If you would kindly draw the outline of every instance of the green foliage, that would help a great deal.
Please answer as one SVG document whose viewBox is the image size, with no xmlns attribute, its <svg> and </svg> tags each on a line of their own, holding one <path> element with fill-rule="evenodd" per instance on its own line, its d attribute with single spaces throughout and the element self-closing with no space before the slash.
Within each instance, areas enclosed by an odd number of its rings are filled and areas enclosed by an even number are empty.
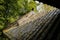
<svg viewBox="0 0 60 40">
<path fill-rule="evenodd" d="M 24 1 L 20 0 L 18 1 L 17 1 L 19 14 L 22 15 L 27 13 L 33 9 L 34 9 L 35 12 L 36 9 L 36 5 L 37 7 L 36 3 L 32 0 L 28 1 L 30 0 L 22 0 Z"/>
<path fill-rule="evenodd" d="M 0 5 L 0 9 L 1 11 L 5 10 L 4 6 L 2 5 Z"/>
<path fill-rule="evenodd" d="M 3 29 L 4 28 L 4 24 L 7 25 L 5 23 L 7 22 L 8 23 L 7 26 L 9 23 L 12 23 L 16 21 L 19 17 L 20 16 L 25 14 L 29 12 L 30 12 L 33 8 L 35 12 L 36 8 L 36 3 L 32 0 L 0 0 L 0 3 L 7 3 L 3 5 L 0 5 L 0 28 Z M 5 6 L 4 7 L 4 5 L 5 5 Z M 3 22 L 2 23 L 2 21 L 3 21 Z"/>
<path fill-rule="evenodd" d="M 35 12 L 36 10 L 36 6 L 37 6 L 35 2 L 34 1 L 30 1 L 32 2 L 29 2 L 26 8 L 28 11 L 31 11 L 33 8 Z"/>
<path fill-rule="evenodd" d="M 14 0 L 16 1 L 12 0 L 9 0 L 8 4 L 8 8 L 7 11 L 8 9 L 8 14 L 7 19 L 9 23 L 12 23 L 16 21 L 19 17 L 19 16 L 23 15 L 32 10 L 33 7 L 35 11 L 36 9 L 36 4 L 33 0 L 29 0 L 31 1 L 29 3 L 28 0 Z"/>
<path fill-rule="evenodd" d="M 16 21 L 19 17 L 24 15 L 25 14 L 29 12 L 30 12 L 33 8 L 35 12 L 36 10 L 36 3 L 32 0 L 0 0 L 0 40 L 10 40 L 7 38 L 3 37 L 3 36 L 2 32 L 3 34 L 2 30 L 6 27 L 7 27 L 7 25 Z"/>
<path fill-rule="evenodd" d="M 4 15 L 5 13 L 5 7 L 2 5 L 0 5 L 0 29 L 1 31 L 4 27 L 5 22 L 4 24 L 5 21 Z"/>
<path fill-rule="evenodd" d="M 0 4 L 4 3 L 4 0 L 0 0 Z"/>
</svg>

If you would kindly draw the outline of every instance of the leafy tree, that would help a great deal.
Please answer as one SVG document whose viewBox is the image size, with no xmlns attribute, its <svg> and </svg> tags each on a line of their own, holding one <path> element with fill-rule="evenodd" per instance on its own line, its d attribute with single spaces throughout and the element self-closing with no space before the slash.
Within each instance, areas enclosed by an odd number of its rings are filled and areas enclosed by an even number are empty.
<svg viewBox="0 0 60 40">
<path fill-rule="evenodd" d="M 29 12 L 30 12 L 33 8 L 35 12 L 36 8 L 36 2 L 35 4 L 34 0 L 0 0 L 0 36 L 3 35 L 2 32 L 2 31 L 6 26 L 7 28 L 7 25 L 14 22 L 18 19 L 19 19 L 19 17 L 24 15 L 25 14 Z M 0 37 L 0 38 L 1 40 L 6 39 L 4 37 Z M 7 38 L 7 40 L 8 40 L 8 39 Z"/>
<path fill-rule="evenodd" d="M 10 23 L 12 23 L 16 21 L 19 17 L 29 12 L 30 12 L 33 8 L 35 12 L 36 8 L 36 2 L 35 4 L 34 0 L 0 0 L 0 5 L 1 3 L 0 8 L 0 29 L 2 29 L 6 26 L 4 25 L 8 25 Z M 7 24 L 5 23 L 9 23 Z"/>
</svg>

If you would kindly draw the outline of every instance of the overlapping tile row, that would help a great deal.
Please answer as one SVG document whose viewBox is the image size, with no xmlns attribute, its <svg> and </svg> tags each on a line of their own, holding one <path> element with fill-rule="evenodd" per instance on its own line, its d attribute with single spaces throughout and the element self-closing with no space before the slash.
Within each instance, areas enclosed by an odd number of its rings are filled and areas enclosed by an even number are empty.
<svg viewBox="0 0 60 40">
<path fill-rule="evenodd" d="M 56 15 L 52 14 L 51 17 L 52 18 L 47 21 L 46 22 L 43 26 L 42 24 L 42 28 L 39 29 L 38 27 L 39 31 L 37 33 L 35 30 L 36 34 L 34 36 L 30 38 L 30 40 L 33 39 L 34 40 L 38 40 L 36 39 L 40 40 L 44 40 L 42 39 L 46 40 L 44 39 L 48 33 L 48 36 L 50 31 L 51 31 L 52 35 L 50 35 L 52 38 L 53 33 L 58 26 L 52 26 L 56 20 L 58 16 L 58 12 L 56 10 L 56 13 L 55 11 Z M 48 38 L 47 38 L 48 40 L 50 39 Z M 54 16 L 53 17 L 53 15 L 54 15 Z M 58 22 L 57 21 L 57 23 L 58 23 Z"/>
<path fill-rule="evenodd" d="M 8 28 L 4 30 L 3 29 L 4 34 L 8 36 L 11 40 L 38 40 L 36 39 L 41 40 L 44 38 L 45 38 L 45 36 L 48 32 L 48 31 L 51 27 L 51 26 L 57 17 L 58 15 L 59 9 L 55 9 L 53 10 L 52 10 L 48 12 L 45 13 L 45 12 L 36 13 L 34 12 L 33 11 L 27 14 L 20 19 L 18 20 L 17 21 L 15 25 L 10 26 L 10 28 Z"/>
</svg>

